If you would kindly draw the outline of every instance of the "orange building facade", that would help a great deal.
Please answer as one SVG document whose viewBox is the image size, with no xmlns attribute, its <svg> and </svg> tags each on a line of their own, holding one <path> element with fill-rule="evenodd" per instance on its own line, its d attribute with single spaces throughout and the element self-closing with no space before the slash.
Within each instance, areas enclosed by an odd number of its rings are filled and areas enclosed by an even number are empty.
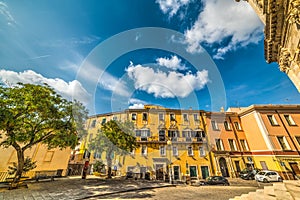
<svg viewBox="0 0 300 200">
<path fill-rule="evenodd" d="M 239 114 L 253 157 L 253 161 L 256 167 L 260 169 L 270 170 L 274 170 L 278 172 L 286 179 L 293 179 L 300 175 L 300 169 L 299 171 L 300 161 L 300 105 L 253 105 L 249 107 L 242 109 Z"/>
</svg>

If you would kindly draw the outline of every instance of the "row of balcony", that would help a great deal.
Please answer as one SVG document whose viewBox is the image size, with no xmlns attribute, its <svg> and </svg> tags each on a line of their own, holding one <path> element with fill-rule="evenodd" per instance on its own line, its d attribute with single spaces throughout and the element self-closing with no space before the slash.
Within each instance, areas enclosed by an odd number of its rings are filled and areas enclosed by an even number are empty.
<svg viewBox="0 0 300 200">
<path fill-rule="evenodd" d="M 167 141 L 171 141 L 176 143 L 184 142 L 201 143 L 206 143 L 206 138 L 204 137 L 177 137 L 167 138 L 163 136 L 155 137 L 151 136 L 153 137 L 136 137 L 137 141 L 140 142 L 144 142 L 161 143 L 166 143 Z"/>
</svg>

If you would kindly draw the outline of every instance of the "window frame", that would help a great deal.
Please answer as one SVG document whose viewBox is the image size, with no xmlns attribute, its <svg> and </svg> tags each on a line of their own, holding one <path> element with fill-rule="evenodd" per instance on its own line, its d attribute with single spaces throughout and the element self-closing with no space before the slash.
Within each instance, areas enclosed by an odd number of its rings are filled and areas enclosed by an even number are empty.
<svg viewBox="0 0 300 200">
<path fill-rule="evenodd" d="M 189 120 L 188 113 L 184 113 L 182 114 L 183 120 L 183 122 L 188 122 Z"/>
<path fill-rule="evenodd" d="M 279 125 L 276 119 L 274 114 L 270 115 L 267 115 L 267 117 L 269 121 L 272 126 L 279 126 Z"/>
<path fill-rule="evenodd" d="M 217 148 L 217 151 L 224 151 L 224 147 L 222 139 L 215 139 L 215 143 Z M 219 145 L 220 147 L 221 148 L 218 147 Z"/>
<path fill-rule="evenodd" d="M 160 152 L 160 156 L 166 156 L 166 146 L 164 145 L 165 146 L 160 146 L 159 149 Z"/>
<path fill-rule="evenodd" d="M 143 156 L 147 156 L 147 146 L 146 145 L 142 145 L 141 148 L 141 155 Z M 144 151 L 143 153 L 143 148 L 145 148 Z"/>
<path fill-rule="evenodd" d="M 246 140 L 244 139 L 240 139 L 240 143 L 243 151 L 249 151 L 249 147 Z M 244 149 L 244 147 L 245 147 L 245 148 Z"/>
<path fill-rule="evenodd" d="M 279 141 L 280 146 L 283 151 L 287 151 L 291 150 L 291 148 L 285 136 L 276 136 L 278 143 Z M 282 137 L 282 141 L 280 140 Z"/>
<path fill-rule="evenodd" d="M 188 146 L 187 148 L 187 152 L 188 156 L 194 156 L 193 147 L 192 146 Z M 188 150 L 192 149 L 191 150 L 191 151 Z"/>
<path fill-rule="evenodd" d="M 213 120 L 211 122 L 212 129 L 215 131 L 219 131 L 221 129 L 219 129 L 217 121 Z"/>
<path fill-rule="evenodd" d="M 137 113 L 131 113 L 131 120 L 133 121 L 137 121 Z M 135 117 L 134 118 L 134 116 L 135 116 Z"/>
<path fill-rule="evenodd" d="M 236 122 L 235 120 L 234 125 L 236 129 L 236 130 L 241 131 L 242 131 L 242 129 L 241 125 L 237 120 Z"/>
<path fill-rule="evenodd" d="M 237 148 L 236 143 L 234 139 L 228 139 L 229 146 L 231 151 L 237 151 Z"/>
<path fill-rule="evenodd" d="M 226 119 L 224 122 L 224 127 L 226 131 L 231 131 L 232 130 L 230 124 Z"/>
<path fill-rule="evenodd" d="M 291 116 L 292 115 L 284 115 L 284 117 L 287 122 L 289 126 L 297 126 L 295 122 Z"/>
</svg>

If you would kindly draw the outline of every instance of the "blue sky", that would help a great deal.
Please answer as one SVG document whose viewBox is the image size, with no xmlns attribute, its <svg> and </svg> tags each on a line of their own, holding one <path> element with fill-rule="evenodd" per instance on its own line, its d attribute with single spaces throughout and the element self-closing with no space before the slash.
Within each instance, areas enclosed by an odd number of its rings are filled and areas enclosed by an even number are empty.
<svg viewBox="0 0 300 200">
<path fill-rule="evenodd" d="M 0 0 L 0 81 L 12 85 L 18 82 L 22 82 L 38 84 L 47 83 L 66 98 L 75 98 L 83 102 L 90 111 L 90 114 L 101 113 L 141 107 L 145 104 L 157 104 L 165 107 L 186 109 L 191 108 L 218 111 L 220 107 L 247 106 L 254 104 L 300 104 L 300 95 L 286 75 L 280 72 L 276 63 L 268 64 L 264 60 L 263 33 L 263 25 L 251 8 L 246 2 L 235 2 L 235 0 L 127 0 L 109 0 L 105 1 L 89 0 L 67 0 L 37 1 L 14 0 L 6 1 Z"/>
</svg>

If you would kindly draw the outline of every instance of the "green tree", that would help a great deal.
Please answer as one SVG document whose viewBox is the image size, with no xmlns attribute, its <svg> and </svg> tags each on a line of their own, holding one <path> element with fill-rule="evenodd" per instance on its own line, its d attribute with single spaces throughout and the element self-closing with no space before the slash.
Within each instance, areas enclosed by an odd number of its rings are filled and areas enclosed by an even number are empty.
<svg viewBox="0 0 300 200">
<path fill-rule="evenodd" d="M 88 113 L 84 106 L 79 101 L 69 101 L 63 98 L 47 85 L 36 85 L 19 83 L 15 86 L 7 87 L 3 85 L 0 85 L 0 135 L 2 130 L 2 137 L 0 145 L 5 148 L 12 147 L 16 150 L 18 162 L 15 166 L 15 175 L 14 182 L 18 181 L 27 167 L 29 161 L 24 158 L 24 153 L 26 150 L 39 143 L 47 145 L 49 149 L 56 148 L 62 149 L 68 147 L 74 148 L 78 143 L 78 138 L 86 134 L 84 127 L 84 123 Z"/>
<path fill-rule="evenodd" d="M 113 155 L 121 155 L 130 152 L 138 146 L 136 142 L 136 138 L 134 136 L 134 124 L 127 121 L 123 122 L 112 120 L 105 123 L 98 132 L 96 136 L 89 145 L 89 150 L 100 154 L 101 156 L 104 151 L 106 153 L 107 167 L 108 168 L 107 173 L 108 178 L 111 178 L 112 159 Z"/>
</svg>

